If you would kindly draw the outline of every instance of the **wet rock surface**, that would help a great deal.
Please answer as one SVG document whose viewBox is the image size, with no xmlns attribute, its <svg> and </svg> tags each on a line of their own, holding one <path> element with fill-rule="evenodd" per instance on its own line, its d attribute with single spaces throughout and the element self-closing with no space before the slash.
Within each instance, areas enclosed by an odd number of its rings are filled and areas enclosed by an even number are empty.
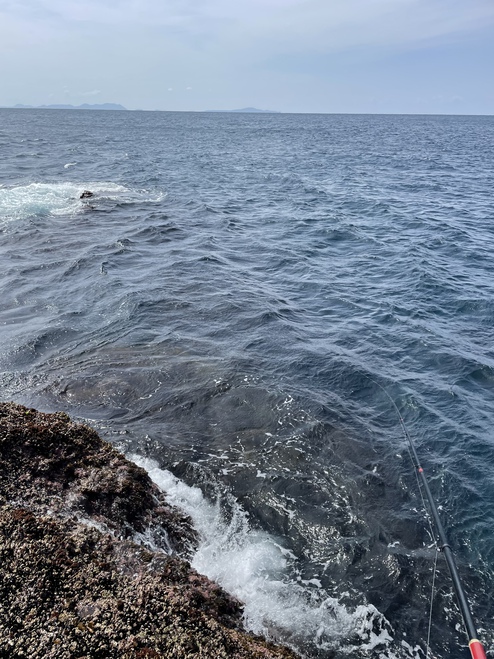
<svg viewBox="0 0 494 659">
<path fill-rule="evenodd" d="M 291 652 L 244 633 L 241 624 L 242 605 L 209 580 L 195 572 L 183 557 L 191 554 L 197 539 L 189 519 L 166 502 L 166 496 L 151 482 L 146 472 L 126 459 L 88 427 L 71 422 L 66 414 L 46 414 L 11 403 L 0 404 L 0 657 L 108 658 L 211 657 L 248 658 L 295 657 Z M 147 539 L 153 549 L 137 543 L 138 538 Z"/>
</svg>

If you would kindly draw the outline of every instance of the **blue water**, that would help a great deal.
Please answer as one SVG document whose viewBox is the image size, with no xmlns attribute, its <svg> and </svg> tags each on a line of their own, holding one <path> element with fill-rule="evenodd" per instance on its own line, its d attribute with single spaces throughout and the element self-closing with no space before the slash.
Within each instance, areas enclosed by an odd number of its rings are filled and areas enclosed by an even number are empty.
<svg viewBox="0 0 494 659">
<path fill-rule="evenodd" d="M 435 552 L 398 415 L 381 386 L 396 404 L 420 455 L 456 556 L 482 640 L 494 651 L 493 603 L 494 573 L 494 262 L 494 117 L 276 115 L 0 110 L 0 231 L 1 235 L 0 368 L 1 397 L 50 411 L 62 409 L 96 427 L 103 436 L 147 466 L 193 517 L 204 538 L 194 563 L 244 600 L 248 628 L 290 644 L 306 657 L 424 657 Z M 469 652 L 443 557 L 439 556 L 432 615 L 431 658 L 466 657 Z M 85 189 L 95 193 L 89 200 L 78 198 Z"/>
</svg>

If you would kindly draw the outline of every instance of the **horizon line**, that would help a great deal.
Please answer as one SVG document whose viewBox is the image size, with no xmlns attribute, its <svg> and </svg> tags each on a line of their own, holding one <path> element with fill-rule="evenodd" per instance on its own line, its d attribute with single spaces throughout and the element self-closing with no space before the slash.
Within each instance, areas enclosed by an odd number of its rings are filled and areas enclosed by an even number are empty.
<svg viewBox="0 0 494 659">
<path fill-rule="evenodd" d="M 359 112 L 325 111 L 297 111 L 248 109 L 216 110 L 177 110 L 159 109 L 129 108 L 121 106 L 122 109 L 106 109 L 96 106 L 113 105 L 121 105 L 116 103 L 103 103 L 99 104 L 92 104 L 93 107 L 85 107 L 68 104 L 57 104 L 34 106 L 19 104 L 14 106 L 0 104 L 0 109 L 17 110 L 43 110 L 107 112 L 152 112 L 210 114 L 268 114 L 277 115 L 281 114 L 312 115 L 338 115 L 361 116 L 477 116 L 482 116 L 489 117 L 494 116 L 494 112 L 489 114 L 479 112 L 475 113 L 429 112 Z M 91 104 L 84 104 L 90 106 Z"/>
</svg>

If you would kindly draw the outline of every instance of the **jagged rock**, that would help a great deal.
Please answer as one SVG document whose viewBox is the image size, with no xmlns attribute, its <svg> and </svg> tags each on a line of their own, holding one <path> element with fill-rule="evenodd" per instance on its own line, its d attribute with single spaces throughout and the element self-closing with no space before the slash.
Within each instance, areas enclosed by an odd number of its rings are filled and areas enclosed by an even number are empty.
<svg viewBox="0 0 494 659">
<path fill-rule="evenodd" d="M 157 544 L 167 550 L 191 551 L 196 541 L 196 536 L 189 519 L 166 502 L 166 497 L 151 481 L 146 471 L 129 461 L 89 427 L 74 423 L 64 413 L 46 414 L 14 404 L 0 403 L 0 497 L 41 514 L 52 513 L 63 517 L 73 514 L 84 516 L 124 539 L 149 530 L 159 537 Z"/>
<path fill-rule="evenodd" d="M 197 539 L 189 520 L 166 502 L 166 497 L 151 482 L 146 472 L 126 459 L 88 427 L 71 422 L 66 414 L 46 414 L 11 403 L 0 404 L 0 657 L 115 659 L 173 658 L 288 659 L 296 655 L 243 632 L 241 624 L 242 605 L 209 580 L 195 572 L 176 552 L 189 553 Z M 151 532 L 154 544 L 163 549 L 157 552 L 136 543 L 136 535 Z"/>
</svg>

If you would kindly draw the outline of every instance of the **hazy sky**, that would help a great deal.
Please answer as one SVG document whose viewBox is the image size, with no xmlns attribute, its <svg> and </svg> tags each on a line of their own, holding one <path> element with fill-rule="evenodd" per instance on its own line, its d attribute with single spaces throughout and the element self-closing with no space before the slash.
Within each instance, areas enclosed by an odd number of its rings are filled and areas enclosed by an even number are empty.
<svg viewBox="0 0 494 659">
<path fill-rule="evenodd" d="M 494 0 L 0 0 L 0 105 L 67 103 L 71 104 L 117 102 L 131 109 L 195 110 L 228 109 L 250 106 L 289 112 L 349 112 L 494 114 Z"/>
</svg>

